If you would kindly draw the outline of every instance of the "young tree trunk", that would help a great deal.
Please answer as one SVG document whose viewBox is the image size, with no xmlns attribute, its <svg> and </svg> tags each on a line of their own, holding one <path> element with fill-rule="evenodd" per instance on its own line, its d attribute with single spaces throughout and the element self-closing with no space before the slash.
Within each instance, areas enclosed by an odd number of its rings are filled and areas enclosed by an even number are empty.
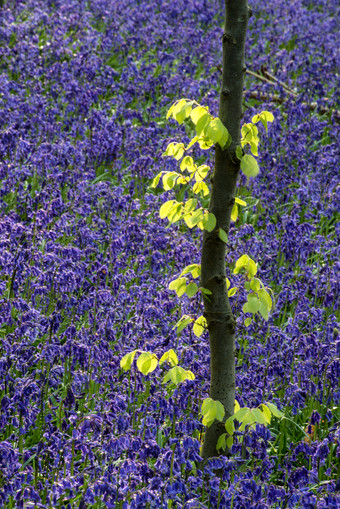
<svg viewBox="0 0 340 509">
<path fill-rule="evenodd" d="M 236 183 L 240 165 L 235 153 L 236 146 L 240 144 L 240 131 L 244 76 L 246 70 L 244 56 L 247 25 L 250 14 L 247 0 L 225 0 L 225 23 L 223 39 L 223 62 L 222 83 L 220 96 L 219 117 L 228 130 L 232 138 L 232 144 L 223 151 L 218 144 L 215 148 L 215 164 L 209 210 L 216 216 L 217 224 L 213 232 L 204 231 L 201 264 L 201 285 L 212 291 L 212 295 L 204 299 L 204 315 L 208 324 L 211 357 L 210 364 L 211 381 L 210 390 L 210 397 L 221 402 L 224 406 L 227 418 L 234 413 L 235 387 L 235 367 L 234 346 L 235 322 L 229 302 L 226 284 L 226 272 L 225 261 L 226 245 L 219 237 L 219 228 L 229 232 L 231 214 L 234 202 Z M 218 437 L 225 432 L 224 424 L 216 422 L 206 430 L 202 453 L 204 459 L 218 455 L 216 448 Z"/>
</svg>

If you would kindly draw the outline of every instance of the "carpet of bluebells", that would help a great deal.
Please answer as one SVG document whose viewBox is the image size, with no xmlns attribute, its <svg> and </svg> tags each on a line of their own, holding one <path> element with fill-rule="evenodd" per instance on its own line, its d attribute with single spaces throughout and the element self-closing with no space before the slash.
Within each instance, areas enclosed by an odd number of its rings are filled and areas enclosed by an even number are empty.
<svg viewBox="0 0 340 509">
<path fill-rule="evenodd" d="M 228 274 L 239 256 L 246 253 L 258 262 L 259 276 L 275 293 L 275 307 L 268 322 L 259 319 L 246 329 L 242 307 L 246 297 L 239 276 L 229 276 L 240 289 L 231 301 L 237 322 L 236 361 L 236 397 L 242 407 L 273 401 L 287 418 L 238 433 L 230 455 L 211 459 L 204 468 L 199 465 L 203 429 L 198 412 L 209 391 L 209 348 L 207 334 L 197 338 L 189 326 L 178 336 L 174 326 L 182 314 L 202 314 L 198 297 L 177 299 L 167 285 L 187 264 L 200 262 L 200 233 L 159 219 L 159 208 L 168 195 L 150 188 L 151 179 L 162 169 L 176 168 L 176 162 L 160 157 L 169 142 L 185 138 L 185 128 L 165 119 L 167 108 L 180 96 L 196 99 L 217 115 L 221 68 L 222 0 L 4 0 L 0 9 L 0 417 L 0 507 L 13 508 L 292 508 L 340 508 L 339 326 L 336 320 L 339 294 L 339 192 L 338 179 L 339 95 L 337 37 L 339 10 L 337 0 L 253 0 L 247 42 L 247 69 L 258 74 L 264 68 L 296 93 L 296 98 L 277 82 L 267 83 L 247 73 L 244 122 L 262 110 L 272 111 L 276 118 L 260 145 L 260 175 L 249 182 L 241 177 L 238 195 L 248 203 L 230 230 L 227 260 Z M 120 369 L 121 356 L 136 348 L 161 354 L 173 347 L 182 365 L 196 376 L 173 388 L 163 385 L 164 367 L 145 377 L 134 366 L 129 374 Z M 195 154 L 212 166 L 214 151 Z"/>
</svg>

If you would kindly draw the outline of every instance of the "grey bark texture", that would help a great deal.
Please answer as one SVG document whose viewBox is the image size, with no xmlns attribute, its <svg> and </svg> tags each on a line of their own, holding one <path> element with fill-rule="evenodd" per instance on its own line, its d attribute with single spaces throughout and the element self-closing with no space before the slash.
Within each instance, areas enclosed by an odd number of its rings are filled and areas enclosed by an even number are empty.
<svg viewBox="0 0 340 509">
<path fill-rule="evenodd" d="M 222 82 L 220 97 L 219 117 L 228 130 L 232 138 L 232 144 L 223 151 L 218 144 L 215 148 L 215 161 L 209 210 L 215 215 L 217 222 L 214 232 L 204 232 L 203 239 L 201 265 L 201 285 L 213 292 L 208 299 L 204 298 L 204 315 L 207 321 L 210 345 L 210 371 L 211 375 L 210 388 L 210 397 L 221 402 L 224 406 L 227 418 L 234 413 L 235 387 L 235 359 L 234 350 L 235 322 L 229 302 L 226 284 L 226 268 L 225 264 L 226 244 L 220 240 L 218 232 L 220 227 L 228 234 L 232 209 L 235 199 L 236 183 L 240 165 L 235 153 L 236 146 L 240 144 L 240 134 L 244 77 L 245 71 L 245 45 L 247 26 L 250 13 L 247 0 L 225 0 L 225 24 L 223 38 L 223 59 Z M 218 455 L 216 448 L 218 437 L 225 432 L 224 424 L 216 422 L 206 430 L 202 452 L 203 460 Z"/>
</svg>

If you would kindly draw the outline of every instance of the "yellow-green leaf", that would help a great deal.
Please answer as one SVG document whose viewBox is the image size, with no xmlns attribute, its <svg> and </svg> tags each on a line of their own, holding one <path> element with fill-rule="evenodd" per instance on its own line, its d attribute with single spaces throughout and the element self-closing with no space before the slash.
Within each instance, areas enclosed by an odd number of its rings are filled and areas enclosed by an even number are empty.
<svg viewBox="0 0 340 509">
<path fill-rule="evenodd" d="M 205 133 L 206 129 L 209 124 L 211 117 L 211 115 L 210 114 L 206 112 L 206 113 L 202 115 L 196 123 L 196 126 L 195 126 L 197 137 L 199 138 Z"/>
<path fill-rule="evenodd" d="M 190 172 L 192 172 L 196 170 L 196 166 L 194 165 L 193 158 L 190 156 L 185 156 L 182 160 L 180 164 L 180 168 L 183 173 L 186 169 L 187 170 Z"/>
<path fill-rule="evenodd" d="M 195 183 L 192 189 L 195 194 L 200 194 L 198 193 L 203 192 L 203 196 L 208 196 L 210 192 L 208 187 L 205 183 L 205 182 L 200 181 Z"/>
<path fill-rule="evenodd" d="M 248 299 L 247 302 L 243 305 L 243 309 L 242 307 L 244 313 L 250 313 L 254 314 L 259 311 L 260 307 L 260 302 L 256 295 L 250 294 L 252 295 L 248 295 Z"/>
<path fill-rule="evenodd" d="M 225 231 L 221 228 L 219 228 L 219 237 L 223 242 L 228 243 L 228 237 Z"/>
<path fill-rule="evenodd" d="M 195 178 L 196 182 L 199 182 L 205 179 L 210 169 L 211 168 L 207 165 L 200 165 L 196 170 L 195 174 Z"/>
<path fill-rule="evenodd" d="M 228 296 L 229 298 L 234 296 L 237 292 L 238 289 L 235 287 L 231 288 L 228 292 Z"/>
<path fill-rule="evenodd" d="M 261 404 L 262 411 L 265 418 L 268 424 L 270 424 L 271 420 L 271 412 L 266 404 Z"/>
<path fill-rule="evenodd" d="M 186 288 L 186 293 L 189 298 L 193 297 L 198 291 L 198 287 L 196 283 L 192 282 L 188 284 Z"/>
<path fill-rule="evenodd" d="M 178 278 L 174 280 L 169 284 L 169 289 L 171 290 L 175 290 L 178 297 L 182 296 L 185 293 L 186 289 L 186 282 L 187 282 L 186 278 Z"/>
<path fill-rule="evenodd" d="M 162 170 L 152 181 L 151 185 L 149 186 L 152 188 L 156 188 L 163 173 Z"/>
<path fill-rule="evenodd" d="M 165 172 L 162 179 L 163 185 L 164 190 L 169 190 L 173 188 L 175 186 L 177 178 L 180 175 L 176 172 Z"/>
<path fill-rule="evenodd" d="M 208 114 L 208 109 L 203 107 L 203 106 L 200 105 L 192 109 L 190 116 L 193 123 L 196 125 L 197 123 L 203 116 Z"/>
<path fill-rule="evenodd" d="M 182 215 L 182 204 L 180 203 L 176 203 L 169 212 L 167 216 L 170 223 L 174 223 L 181 219 Z"/>
<path fill-rule="evenodd" d="M 235 197 L 235 203 L 239 204 L 237 205 L 245 206 L 248 204 L 243 200 L 237 197 Z"/>
<path fill-rule="evenodd" d="M 188 315 L 183 315 L 177 323 L 175 327 L 177 327 L 177 332 L 178 334 L 190 323 L 194 321 L 195 320 Z"/>
<path fill-rule="evenodd" d="M 202 421 L 203 425 L 210 427 L 209 426 L 213 423 L 215 419 L 222 421 L 223 417 L 224 417 L 225 413 L 224 407 L 220 401 L 214 400 L 211 398 L 206 398 L 203 402 L 201 408 L 201 412 L 203 417 Z"/>
<path fill-rule="evenodd" d="M 269 409 L 274 416 L 278 418 L 283 418 L 284 416 L 284 415 L 273 403 L 267 402 L 266 403 L 266 404 Z"/>
<path fill-rule="evenodd" d="M 234 203 L 233 206 L 231 214 L 231 220 L 234 222 L 236 222 L 238 217 L 238 207 L 236 203 Z"/>
<path fill-rule="evenodd" d="M 175 200 L 170 200 L 166 202 L 160 207 L 160 209 L 159 214 L 161 219 L 167 218 L 168 214 L 173 207 L 176 202 Z"/>
<path fill-rule="evenodd" d="M 250 287 L 254 292 L 258 292 L 259 291 L 261 287 L 261 283 L 259 279 L 257 278 L 253 278 L 250 282 Z"/>
<path fill-rule="evenodd" d="M 194 278 L 196 278 L 200 276 L 201 274 L 201 265 L 199 264 L 192 264 L 187 266 L 182 270 L 181 275 L 185 275 L 186 274 L 191 273 Z"/>
<path fill-rule="evenodd" d="M 178 363 L 178 359 L 177 355 L 173 349 L 170 349 L 162 355 L 161 360 L 160 358 L 159 363 L 161 366 L 164 362 L 168 362 L 171 366 L 176 366 Z"/>
<path fill-rule="evenodd" d="M 204 316 L 201 316 L 196 319 L 194 324 L 193 327 L 193 331 L 196 336 L 199 337 L 204 333 L 207 328 L 207 324 L 206 320 Z"/>
<path fill-rule="evenodd" d="M 194 380 L 195 378 L 194 374 L 189 370 L 185 370 L 185 369 L 179 366 L 176 366 L 171 369 L 168 372 L 164 377 L 163 379 L 163 383 L 170 382 L 176 385 L 188 379 L 189 380 Z"/>
<path fill-rule="evenodd" d="M 198 142 L 201 149 L 206 150 L 207 150 L 213 146 L 213 142 L 208 138 L 204 137 L 202 137 L 198 139 Z"/>
<path fill-rule="evenodd" d="M 135 350 L 125 355 L 120 361 L 120 367 L 125 371 L 131 370 L 130 369 L 135 356 L 138 351 L 139 350 Z"/>
<path fill-rule="evenodd" d="M 219 143 L 222 149 L 229 140 L 229 135 L 228 131 L 219 118 L 213 118 L 209 123 L 205 130 L 206 136 L 214 143 Z"/>
<path fill-rule="evenodd" d="M 221 450 L 219 449 L 225 450 L 226 446 L 226 439 L 227 435 L 228 434 L 224 433 L 223 434 L 219 436 L 216 447 L 217 450 Z"/>
<path fill-rule="evenodd" d="M 256 160 L 253 156 L 249 154 L 246 154 L 242 157 L 240 166 L 243 173 L 248 177 L 253 177 L 257 176 L 259 172 L 259 168 L 258 164 Z"/>
<path fill-rule="evenodd" d="M 225 428 L 227 432 L 229 435 L 233 435 L 234 431 L 235 431 L 234 420 L 234 416 L 232 416 L 228 418 L 225 423 Z"/>
<path fill-rule="evenodd" d="M 156 355 L 152 353 L 148 352 L 145 352 L 141 353 L 137 360 L 137 367 L 141 373 L 142 372 L 145 375 L 149 374 L 155 370 L 158 364 L 158 360 Z"/>
<path fill-rule="evenodd" d="M 203 219 L 203 223 L 204 229 L 205 229 L 209 232 L 213 231 L 216 225 L 216 218 L 214 214 L 210 212 L 206 214 L 205 214 Z"/>
</svg>

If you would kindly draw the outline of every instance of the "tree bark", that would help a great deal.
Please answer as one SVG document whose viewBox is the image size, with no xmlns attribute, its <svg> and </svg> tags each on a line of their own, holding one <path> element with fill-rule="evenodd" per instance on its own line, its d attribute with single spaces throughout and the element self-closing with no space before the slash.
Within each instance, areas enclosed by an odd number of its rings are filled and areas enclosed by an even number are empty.
<svg viewBox="0 0 340 509">
<path fill-rule="evenodd" d="M 234 348 L 235 322 L 229 302 L 226 281 L 226 270 L 225 263 L 226 245 L 219 237 L 219 228 L 229 233 L 232 208 L 235 200 L 236 183 L 240 165 L 235 153 L 236 146 L 240 144 L 240 127 L 242 115 L 242 103 L 245 68 L 245 43 L 248 20 L 250 16 L 247 0 L 225 0 L 225 24 L 223 38 L 223 56 L 222 83 L 220 96 L 219 117 L 231 135 L 232 144 L 223 151 L 218 144 L 215 148 L 215 161 L 209 210 L 215 215 L 217 222 L 214 232 L 204 231 L 201 264 L 201 285 L 213 293 L 204 299 L 204 314 L 208 326 L 211 356 L 210 361 L 210 397 L 221 402 L 224 406 L 227 418 L 234 413 L 235 387 L 235 359 Z M 216 448 L 218 438 L 225 430 L 223 423 L 216 422 L 206 430 L 202 452 L 203 459 L 218 455 Z"/>
</svg>

